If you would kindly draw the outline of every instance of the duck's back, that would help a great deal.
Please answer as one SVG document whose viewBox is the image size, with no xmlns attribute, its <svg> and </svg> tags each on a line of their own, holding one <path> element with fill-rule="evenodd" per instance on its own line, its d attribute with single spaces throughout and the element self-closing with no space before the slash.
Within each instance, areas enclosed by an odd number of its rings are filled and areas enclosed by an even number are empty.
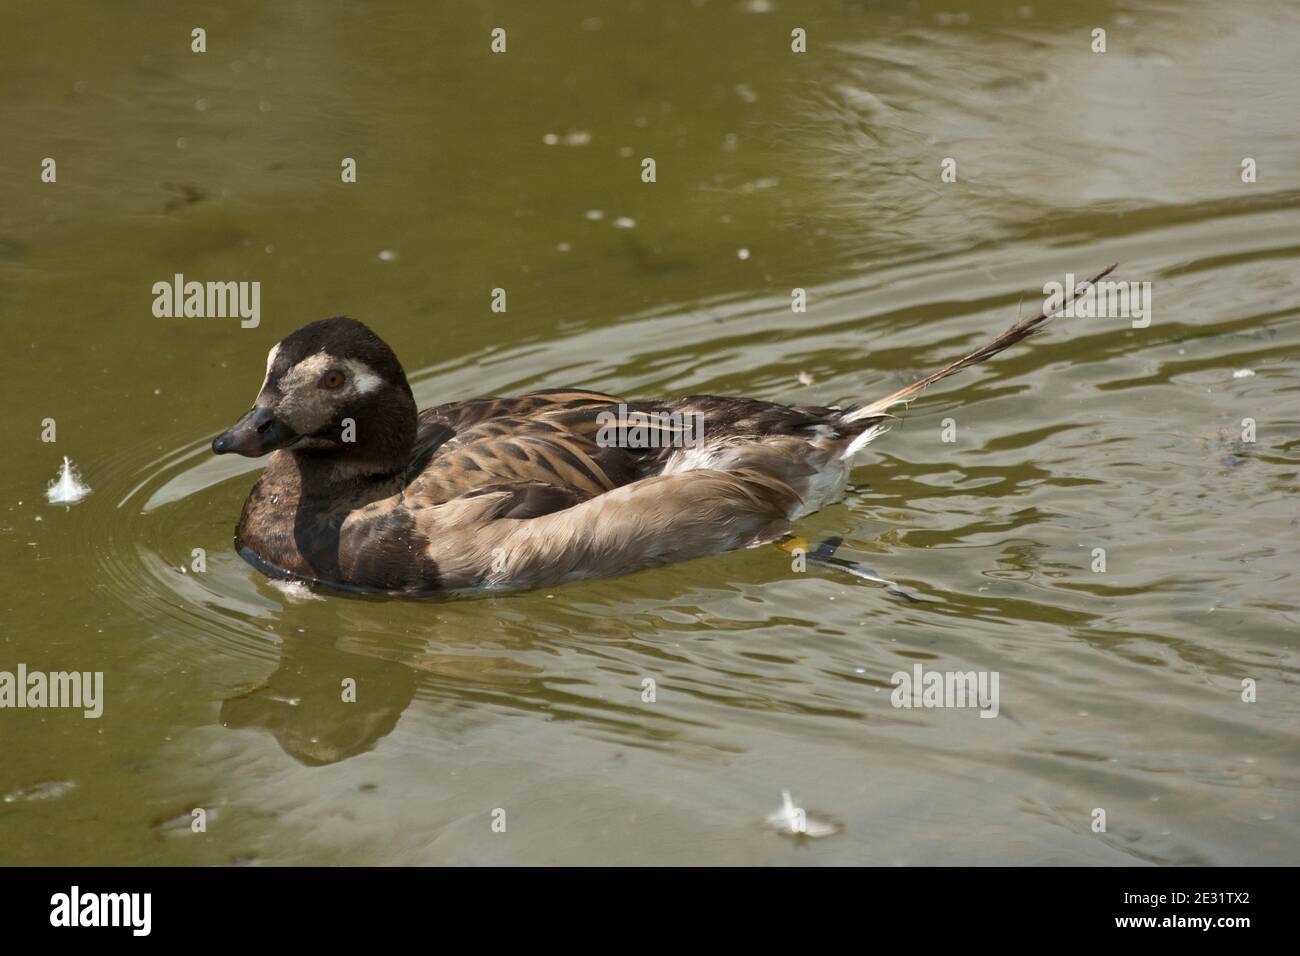
<svg viewBox="0 0 1300 956">
<path fill-rule="evenodd" d="M 404 498 L 413 507 L 438 505 L 461 497 L 518 487 L 520 496 L 510 516 L 519 517 L 537 509 L 559 510 L 646 478 L 709 469 L 728 471 L 757 468 L 796 486 L 825 466 L 835 451 L 871 425 L 865 421 L 842 427 L 840 410 L 815 406 L 786 406 L 754 399 L 698 395 L 661 402 L 631 402 L 609 394 L 573 388 L 539 391 L 512 398 L 484 398 L 442 405 L 422 411 Z"/>
</svg>

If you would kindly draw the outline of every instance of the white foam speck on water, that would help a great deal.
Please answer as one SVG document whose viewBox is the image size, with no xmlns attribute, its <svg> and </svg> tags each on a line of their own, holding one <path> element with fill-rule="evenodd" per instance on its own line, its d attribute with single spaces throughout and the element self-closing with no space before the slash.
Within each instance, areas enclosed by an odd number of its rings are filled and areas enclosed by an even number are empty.
<svg viewBox="0 0 1300 956">
<path fill-rule="evenodd" d="M 543 143 L 547 145 L 556 145 L 562 143 L 568 146 L 584 146 L 590 144 L 592 136 L 590 132 L 582 130 L 569 130 L 562 138 L 554 133 L 546 133 L 543 137 Z"/>
<path fill-rule="evenodd" d="M 1255 376 L 1256 373 L 1251 369 L 1240 369 L 1233 372 L 1233 378 L 1236 379 L 1251 377 Z"/>
<path fill-rule="evenodd" d="M 71 462 L 69 458 L 65 456 L 58 476 L 49 485 L 46 492 L 46 497 L 51 504 L 75 504 L 91 493 L 91 488 L 82 481 L 75 467 Z"/>
<path fill-rule="evenodd" d="M 300 581 L 271 580 L 271 584 L 279 590 L 291 601 L 324 600 L 320 596 L 314 593 L 307 585 Z"/>
<path fill-rule="evenodd" d="M 76 781 L 64 780 L 58 781 L 44 781 L 31 786 L 12 791 L 3 796 L 3 803 L 9 803 L 57 799 L 77 788 Z"/>
<path fill-rule="evenodd" d="M 790 790 L 782 790 L 782 806 L 766 818 L 768 824 L 788 835 L 818 838 L 832 835 L 839 831 L 835 824 L 813 818 L 795 806 Z M 800 813 L 803 817 L 801 822 L 799 818 Z"/>
<path fill-rule="evenodd" d="M 627 229 L 635 228 L 636 223 L 635 220 L 629 217 L 618 217 L 613 222 L 614 228 Z"/>
</svg>

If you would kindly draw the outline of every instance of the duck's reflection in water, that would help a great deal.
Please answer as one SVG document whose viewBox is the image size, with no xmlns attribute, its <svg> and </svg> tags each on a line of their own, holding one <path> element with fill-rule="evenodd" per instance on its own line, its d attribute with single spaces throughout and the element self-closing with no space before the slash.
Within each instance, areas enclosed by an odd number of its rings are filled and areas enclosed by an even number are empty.
<svg viewBox="0 0 1300 956">
<path fill-rule="evenodd" d="M 262 685 L 224 700 L 220 713 L 221 725 L 233 729 L 261 729 L 269 732 L 286 753 L 306 766 L 330 765 L 370 750 L 396 727 L 422 681 L 465 683 L 482 691 L 484 683 L 534 684 L 533 680 L 519 672 L 533 669 L 514 660 L 475 656 L 416 653 L 354 639 L 330 640 L 299 634 L 285 638 L 277 668 Z"/>
<path fill-rule="evenodd" d="M 413 698 L 417 681 L 414 672 L 404 664 L 346 651 L 328 642 L 299 635 L 285 640 L 278 666 L 263 685 L 223 701 L 220 714 L 222 724 L 229 728 L 259 728 L 269 731 L 287 754 L 307 765 L 332 764 L 368 750 L 395 728 L 400 717 Z"/>
</svg>

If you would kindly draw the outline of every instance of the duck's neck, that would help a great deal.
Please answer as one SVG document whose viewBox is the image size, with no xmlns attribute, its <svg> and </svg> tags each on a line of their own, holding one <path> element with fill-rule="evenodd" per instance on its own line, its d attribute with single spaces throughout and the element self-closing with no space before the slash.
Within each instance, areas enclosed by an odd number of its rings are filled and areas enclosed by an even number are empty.
<svg viewBox="0 0 1300 956">
<path fill-rule="evenodd" d="M 290 450 L 283 453 L 286 466 L 276 471 L 292 487 L 300 515 L 309 510 L 335 511 L 341 508 L 351 511 L 399 492 L 404 482 L 406 462 L 353 461 L 331 456 L 314 455 L 309 452 Z"/>
<path fill-rule="evenodd" d="M 323 449 L 297 448 L 275 452 L 247 499 L 237 532 L 237 544 L 273 567 L 304 577 L 327 581 L 340 581 L 339 552 L 343 523 L 354 511 L 399 494 L 405 484 L 406 471 L 414 439 L 414 414 L 409 431 L 392 422 L 386 435 L 370 435 L 370 443 L 341 454 Z M 386 436 L 387 442 L 375 441 Z"/>
<path fill-rule="evenodd" d="M 418 418 L 414 400 L 407 387 L 357 422 L 346 418 L 347 428 L 340 428 L 344 443 L 333 443 L 326 447 L 314 447 L 310 438 L 275 456 L 286 458 L 283 479 L 297 488 L 300 514 L 307 508 L 335 511 L 342 506 L 352 510 L 399 491 L 409 463 L 417 432 Z"/>
</svg>

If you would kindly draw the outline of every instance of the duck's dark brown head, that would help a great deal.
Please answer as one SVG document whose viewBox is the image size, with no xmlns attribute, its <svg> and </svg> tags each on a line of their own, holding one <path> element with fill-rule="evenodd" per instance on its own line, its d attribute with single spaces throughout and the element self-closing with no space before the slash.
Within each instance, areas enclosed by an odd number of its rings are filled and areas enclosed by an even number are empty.
<svg viewBox="0 0 1300 956">
<path fill-rule="evenodd" d="M 211 443 L 216 454 L 236 453 L 254 458 L 279 449 L 292 449 L 295 455 L 353 465 L 358 473 L 392 473 L 405 467 L 416 433 L 416 406 L 403 369 L 391 349 L 362 323 L 343 316 L 312 322 L 286 337 L 268 353 L 265 378 L 253 408 Z"/>
</svg>

